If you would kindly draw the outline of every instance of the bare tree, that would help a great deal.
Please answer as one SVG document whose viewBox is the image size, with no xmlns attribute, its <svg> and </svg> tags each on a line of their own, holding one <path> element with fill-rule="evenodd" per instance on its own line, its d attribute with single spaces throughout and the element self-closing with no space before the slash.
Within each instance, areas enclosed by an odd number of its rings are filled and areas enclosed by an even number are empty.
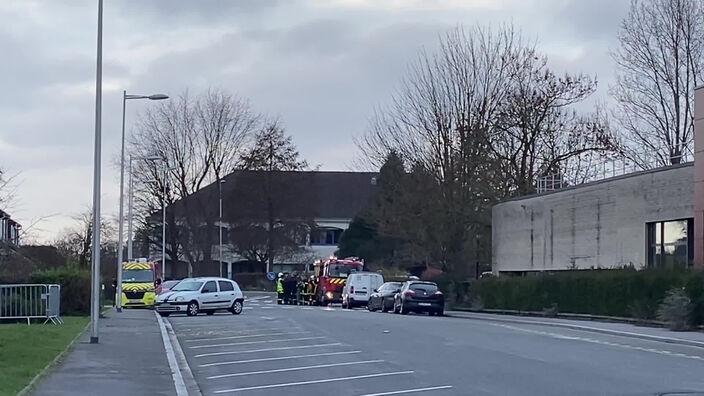
<svg viewBox="0 0 704 396">
<path fill-rule="evenodd" d="M 83 212 L 73 216 L 73 224 L 63 230 L 53 244 L 63 256 L 67 257 L 69 263 L 77 265 L 78 267 L 86 269 L 90 267 L 93 235 L 92 220 L 92 210 L 88 208 Z M 104 256 L 110 252 L 115 252 L 116 244 L 115 238 L 117 233 L 115 224 L 107 219 L 101 219 L 101 256 Z"/>
<path fill-rule="evenodd" d="M 704 3 L 700 0 L 632 0 L 629 14 L 622 22 L 619 34 L 620 47 L 611 54 L 617 65 L 617 82 L 610 90 L 618 105 L 614 114 L 623 131 L 624 153 L 640 167 L 645 168 L 679 163 L 692 158 L 693 126 L 693 90 L 702 80 L 702 71 L 704 48 Z"/>
<path fill-rule="evenodd" d="M 137 128 L 130 138 L 130 154 L 137 158 L 158 156 L 160 161 L 134 161 L 134 173 L 140 186 L 139 202 L 145 230 L 156 225 L 146 217 L 162 207 L 163 191 L 166 183 L 166 202 L 168 206 L 179 200 L 185 206 L 179 211 L 167 212 L 168 255 L 175 261 L 180 257 L 184 257 L 188 263 L 188 275 L 192 275 L 194 264 L 201 262 L 211 264 L 211 249 L 216 218 L 206 208 L 217 203 L 186 199 L 206 185 L 216 181 L 234 169 L 247 140 L 260 124 L 260 116 L 252 111 L 247 101 L 218 90 L 211 90 L 193 100 L 186 91 L 176 99 L 150 108 L 141 117 Z M 153 238 L 151 242 L 161 247 L 161 238 Z"/>
</svg>

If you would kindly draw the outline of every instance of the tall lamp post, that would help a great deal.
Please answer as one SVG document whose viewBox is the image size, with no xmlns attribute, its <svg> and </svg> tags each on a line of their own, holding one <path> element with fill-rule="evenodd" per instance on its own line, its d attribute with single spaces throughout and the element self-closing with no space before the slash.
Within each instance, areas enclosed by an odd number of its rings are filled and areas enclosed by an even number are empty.
<svg viewBox="0 0 704 396">
<path fill-rule="evenodd" d="M 132 99 L 140 99 L 159 100 L 168 99 L 168 96 L 164 94 L 144 95 L 128 95 L 125 89 L 123 92 L 122 115 L 121 140 L 121 162 L 120 185 L 119 213 L 118 240 L 117 277 L 117 288 L 115 296 L 116 304 L 116 310 L 121 313 L 122 307 L 122 269 L 123 255 L 124 233 L 123 229 L 124 225 L 124 214 L 123 210 L 124 204 L 124 179 L 125 157 L 125 123 L 126 101 Z"/>
<path fill-rule="evenodd" d="M 98 331 L 98 321 L 100 312 L 100 209 L 101 153 L 101 115 L 102 105 L 101 101 L 102 93 L 102 33 L 103 11 L 103 0 L 98 0 L 97 40 L 96 88 L 95 111 L 94 173 L 93 182 L 93 214 L 92 225 L 93 229 L 92 264 L 92 276 L 91 283 L 92 287 L 91 306 L 91 320 L 90 343 L 95 344 L 99 342 Z"/>
<path fill-rule="evenodd" d="M 220 179 L 218 183 L 219 193 L 219 275 L 222 279 L 223 252 L 222 226 L 223 218 L 222 192 L 222 186 L 226 180 Z M 232 279 L 231 278 L 231 274 L 228 270 L 228 278 Z"/>
</svg>

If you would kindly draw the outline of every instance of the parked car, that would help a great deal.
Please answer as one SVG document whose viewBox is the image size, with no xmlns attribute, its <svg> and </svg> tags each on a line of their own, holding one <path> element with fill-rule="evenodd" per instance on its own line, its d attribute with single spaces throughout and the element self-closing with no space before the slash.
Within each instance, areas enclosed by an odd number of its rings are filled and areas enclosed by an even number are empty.
<svg viewBox="0 0 704 396">
<path fill-rule="evenodd" d="M 211 315 L 220 310 L 227 310 L 236 315 L 240 314 L 243 309 L 244 296 L 237 283 L 228 279 L 212 277 L 205 277 L 201 278 L 188 278 L 181 281 L 168 292 L 158 296 L 155 306 L 158 313 L 162 316 L 167 316 L 173 313 L 185 313 L 189 316 L 194 316 L 201 312 Z"/>
<path fill-rule="evenodd" d="M 381 274 L 370 272 L 357 272 L 349 274 L 342 291 L 342 307 L 350 309 L 356 306 L 366 306 L 372 292 L 384 283 L 383 277 Z"/>
<path fill-rule="evenodd" d="M 379 287 L 378 289 L 374 290 L 369 299 L 368 304 L 368 310 L 371 311 L 381 310 L 383 312 L 392 311 L 394 304 L 394 298 L 396 294 L 400 292 L 401 287 L 403 286 L 403 282 L 386 282 Z"/>
<path fill-rule="evenodd" d="M 159 295 L 168 292 L 182 280 L 168 280 L 163 282 L 156 288 L 156 292 L 158 296 Z"/>
<path fill-rule="evenodd" d="M 444 297 L 442 293 L 438 288 L 437 284 L 433 282 L 419 281 L 406 281 L 403 285 L 399 293 L 396 294 L 394 302 L 394 313 L 406 314 L 409 312 L 427 312 L 431 315 L 444 315 Z"/>
</svg>

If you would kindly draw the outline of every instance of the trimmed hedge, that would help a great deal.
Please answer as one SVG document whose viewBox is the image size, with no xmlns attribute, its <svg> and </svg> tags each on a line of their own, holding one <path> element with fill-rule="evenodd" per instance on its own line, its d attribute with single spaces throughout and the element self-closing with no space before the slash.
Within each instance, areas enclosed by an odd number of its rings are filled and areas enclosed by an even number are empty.
<svg viewBox="0 0 704 396">
<path fill-rule="evenodd" d="M 30 278 L 30 283 L 51 284 L 59 284 L 61 287 L 61 311 L 62 315 L 84 315 L 90 313 L 91 274 L 89 270 L 79 269 L 73 266 L 65 266 L 51 269 L 33 272 Z"/>
<path fill-rule="evenodd" d="M 589 270 L 516 277 L 505 276 L 480 280 L 472 284 L 472 299 L 479 298 L 485 308 L 527 311 L 541 311 L 556 305 L 559 312 L 624 317 L 632 317 L 640 319 L 655 319 L 658 306 L 663 300 L 668 290 L 683 287 L 694 305 L 692 323 L 697 325 L 704 324 L 704 271 L 676 271 L 620 269 L 618 270 Z"/>
</svg>

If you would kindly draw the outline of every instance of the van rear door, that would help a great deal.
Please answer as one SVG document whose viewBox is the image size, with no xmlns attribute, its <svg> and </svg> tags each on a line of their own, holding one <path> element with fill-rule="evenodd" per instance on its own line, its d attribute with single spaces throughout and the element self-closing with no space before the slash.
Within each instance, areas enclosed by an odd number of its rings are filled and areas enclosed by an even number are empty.
<svg viewBox="0 0 704 396">
<path fill-rule="evenodd" d="M 371 294 L 373 287 L 372 288 L 371 276 L 370 274 L 366 274 L 356 274 L 356 280 L 353 284 L 354 288 L 354 299 L 358 301 L 366 301 Z"/>
</svg>

